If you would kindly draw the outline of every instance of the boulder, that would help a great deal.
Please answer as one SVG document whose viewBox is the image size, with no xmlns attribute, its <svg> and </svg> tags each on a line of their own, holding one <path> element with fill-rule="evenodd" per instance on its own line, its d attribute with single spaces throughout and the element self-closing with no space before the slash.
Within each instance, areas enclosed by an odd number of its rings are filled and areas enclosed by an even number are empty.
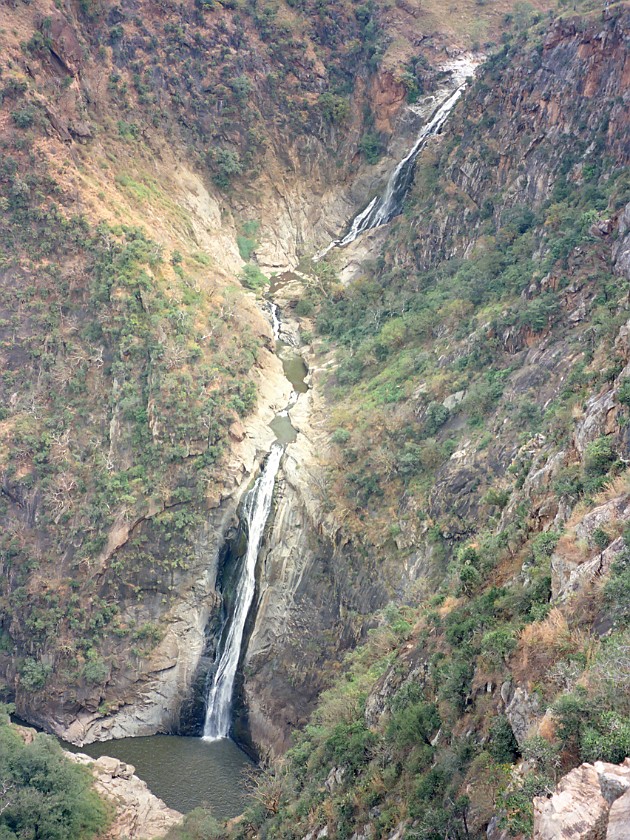
<svg viewBox="0 0 630 840">
<path fill-rule="evenodd" d="M 134 775 L 134 767 L 113 757 L 103 756 L 95 760 L 84 754 L 74 754 L 65 752 L 66 756 L 77 763 L 89 766 L 95 779 L 94 786 L 99 795 L 112 802 L 115 810 L 115 817 L 103 840 L 152 840 L 164 837 L 171 828 L 181 822 L 183 815 L 167 806 L 164 802 L 151 793 L 145 782 Z"/>
<path fill-rule="evenodd" d="M 606 840 L 627 840 L 630 836 L 630 789 L 625 794 L 615 801 L 610 809 Z"/>
<path fill-rule="evenodd" d="M 533 840 L 604 840 L 608 817 L 609 805 L 601 792 L 598 774 L 593 765 L 583 764 L 566 775 L 559 783 L 555 792 L 551 798 L 538 797 L 534 798 L 534 827 Z"/>
<path fill-rule="evenodd" d="M 527 738 L 534 725 L 542 713 L 539 700 L 535 695 L 530 695 L 523 687 L 517 687 L 514 691 L 509 701 L 506 706 L 505 713 L 517 741 L 521 746 Z"/>
<path fill-rule="evenodd" d="M 593 553 L 594 543 L 593 536 L 598 529 L 606 530 L 630 519 L 630 494 L 622 494 L 598 506 L 584 516 L 573 528 L 577 546 L 582 545 L 591 548 L 587 554 L 583 549 L 575 550 L 570 543 L 568 550 L 561 542 L 551 558 L 552 584 L 552 600 L 562 601 L 585 586 L 590 582 L 605 575 L 614 561 L 626 547 L 622 536 L 612 541 L 604 550 Z"/>
<path fill-rule="evenodd" d="M 568 773 L 559 783 L 554 794 L 550 798 L 538 797 L 534 798 L 534 827 L 533 840 L 628 840 L 630 836 L 630 757 L 619 765 L 598 761 L 593 764 L 585 763 Z"/>
</svg>

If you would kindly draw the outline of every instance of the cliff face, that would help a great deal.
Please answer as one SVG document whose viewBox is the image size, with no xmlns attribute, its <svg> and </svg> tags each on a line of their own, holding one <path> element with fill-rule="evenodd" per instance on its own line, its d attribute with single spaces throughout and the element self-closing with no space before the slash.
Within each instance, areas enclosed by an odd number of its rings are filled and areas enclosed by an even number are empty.
<svg viewBox="0 0 630 840">
<path fill-rule="evenodd" d="M 316 695 L 335 672 L 326 665 L 365 632 L 375 611 L 393 600 L 413 603 L 437 586 L 458 546 L 484 532 L 501 533 L 515 555 L 525 535 L 564 528 L 577 498 L 554 490 L 566 474 L 580 471 L 588 452 L 603 437 L 623 459 L 629 445 L 619 390 L 628 377 L 624 293 L 600 287 L 610 273 L 627 280 L 623 168 L 628 162 L 628 116 L 624 93 L 627 89 L 627 9 L 539 24 L 520 33 L 483 67 L 441 135 L 418 160 L 416 183 L 403 217 L 387 233 L 376 232 L 329 259 L 349 282 L 348 291 L 328 290 L 319 329 L 344 343 L 339 370 L 331 374 L 331 359 L 320 350 L 310 354 L 315 392 L 305 427 L 314 440 L 296 446 L 278 490 L 278 506 L 263 574 L 261 604 L 246 661 L 244 690 L 254 740 L 263 750 L 287 748 L 290 730 L 311 710 Z M 614 544 L 602 562 L 554 558 L 552 589 L 577 585 L 615 562 Z M 578 372 L 586 365 L 611 371 L 605 382 L 588 382 L 582 407 L 567 408 Z M 447 301 L 430 314 L 414 315 L 421 294 Z M 289 314 L 301 295 L 315 299 L 307 284 L 282 300 Z M 561 202 L 578 193 L 587 197 L 581 211 L 569 211 Z M 463 267 L 461 284 L 439 280 Z M 610 203 L 600 185 L 617 178 Z M 338 427 L 345 433 L 341 446 L 329 443 Z M 478 372 L 485 364 L 497 373 L 494 381 Z M 602 294 L 611 323 L 602 328 Z M 551 405 L 546 428 L 538 422 Z M 506 288 L 495 279 L 505 271 Z M 370 263 L 380 251 L 381 266 Z"/>
<path fill-rule="evenodd" d="M 2 35 L 8 70 L 2 81 L 2 316 L 1 449 L 2 687 L 23 716 L 78 742 L 170 728 L 174 723 L 205 643 L 204 629 L 218 602 L 215 587 L 218 554 L 242 493 L 274 436 L 266 423 L 286 404 L 290 388 L 271 349 L 271 329 L 250 295 L 233 281 L 244 264 L 236 244 L 238 205 L 255 217 L 264 204 L 265 184 L 249 202 L 235 200 L 231 211 L 219 187 L 256 159 L 253 125 L 244 126 L 242 95 L 252 93 L 261 110 L 253 110 L 252 123 L 264 124 L 267 100 L 255 81 L 259 74 L 260 22 L 222 9 L 205 17 L 198 11 L 84 4 L 60 9 L 44 2 L 5 9 L 8 23 Z M 289 99 L 316 98 L 328 75 L 320 64 L 316 80 L 294 76 L 282 90 Z M 296 140 L 297 146 L 311 134 L 325 172 L 331 128 L 320 111 L 320 120 Z M 248 32 L 256 44 L 239 52 L 240 87 L 217 90 L 220 74 L 232 79 L 237 47 Z M 222 62 L 204 88 L 201 55 L 221 53 Z M 175 58 L 188 68 L 184 78 L 166 67 Z M 301 156 L 274 134 L 283 154 Z M 277 168 L 280 153 L 271 149 L 268 156 Z M 336 53 L 340 71 L 348 58 Z M 346 15 L 339 25 L 358 25 Z M 295 225 L 290 252 L 298 241 Z"/>
</svg>

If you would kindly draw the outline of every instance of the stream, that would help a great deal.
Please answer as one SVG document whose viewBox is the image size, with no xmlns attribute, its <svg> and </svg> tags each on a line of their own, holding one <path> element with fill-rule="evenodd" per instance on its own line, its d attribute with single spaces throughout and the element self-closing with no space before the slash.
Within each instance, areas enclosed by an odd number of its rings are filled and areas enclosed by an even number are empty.
<svg viewBox="0 0 630 840">
<path fill-rule="evenodd" d="M 210 806 L 216 818 L 228 819 L 241 813 L 247 803 L 246 783 L 242 774 L 254 764 L 230 738 L 234 684 L 243 651 L 246 623 L 256 595 L 256 567 L 273 501 L 276 478 L 286 446 L 296 439 L 298 433 L 291 423 L 290 412 L 308 386 L 305 381 L 308 371 L 298 349 L 299 339 L 284 323 L 274 297 L 284 285 L 295 277 L 288 272 L 273 280 L 264 304 L 272 325 L 276 353 L 282 362 L 284 373 L 292 386 L 292 392 L 287 405 L 269 424 L 276 438 L 262 464 L 260 473 L 240 505 L 240 516 L 248 534 L 247 549 L 237 582 L 233 609 L 225 621 L 213 668 L 209 673 L 206 688 L 206 707 L 203 738 L 159 735 L 93 743 L 79 750 L 95 758 L 106 754 L 133 765 L 138 776 L 146 782 L 150 790 L 168 805 L 184 813 L 202 805 Z M 428 138 L 439 131 L 463 91 L 462 84 L 443 101 L 423 128 L 413 148 L 394 170 L 382 195 L 374 198 L 362 213 L 355 217 L 346 236 L 331 243 L 319 258 L 332 248 L 342 246 L 352 241 L 363 231 L 386 223 L 399 211 L 412 180 L 415 158 Z"/>
</svg>

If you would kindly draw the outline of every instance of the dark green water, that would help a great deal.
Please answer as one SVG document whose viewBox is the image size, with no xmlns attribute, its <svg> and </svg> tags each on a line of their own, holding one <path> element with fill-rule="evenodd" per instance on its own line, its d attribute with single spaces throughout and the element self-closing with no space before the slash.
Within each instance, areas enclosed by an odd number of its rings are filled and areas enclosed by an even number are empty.
<svg viewBox="0 0 630 840">
<path fill-rule="evenodd" d="M 241 813 L 247 804 L 247 796 L 244 772 L 255 765 L 230 739 L 208 742 L 198 738 L 163 735 L 131 738 L 95 743 L 78 748 L 63 744 L 64 748 L 83 753 L 95 758 L 108 755 L 135 766 L 137 776 L 145 781 L 152 793 L 164 801 L 168 806 L 185 813 L 198 806 L 209 805 L 217 818 L 228 819 Z"/>
<path fill-rule="evenodd" d="M 276 343 L 276 351 L 282 362 L 284 374 L 291 384 L 296 392 L 300 394 L 308 392 L 309 387 L 304 380 L 308 373 L 308 369 L 301 355 L 292 349 L 282 341 Z"/>
</svg>

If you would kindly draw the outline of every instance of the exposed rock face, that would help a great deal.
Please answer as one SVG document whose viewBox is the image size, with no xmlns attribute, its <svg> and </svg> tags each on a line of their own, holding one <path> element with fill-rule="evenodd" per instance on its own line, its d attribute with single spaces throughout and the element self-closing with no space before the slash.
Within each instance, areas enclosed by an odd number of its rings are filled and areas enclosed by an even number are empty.
<svg viewBox="0 0 630 840">
<path fill-rule="evenodd" d="M 604 139 L 620 162 L 628 159 L 628 108 L 622 98 L 617 98 L 617 90 L 627 90 L 626 33 L 629 13 L 626 7 L 621 7 L 586 21 L 582 18 L 564 18 L 557 21 L 544 43 L 542 53 L 532 52 L 526 62 L 512 63 L 507 51 L 494 57 L 450 123 L 450 130 L 464 134 L 457 159 L 442 162 L 454 184 L 459 188 L 461 199 L 456 205 L 441 202 L 442 207 L 434 208 L 419 229 L 410 258 L 423 269 L 472 246 L 477 237 L 474 220 L 486 196 L 504 191 L 507 205 L 524 203 L 535 206 L 548 198 L 564 155 L 566 136 L 571 135 L 575 144 L 586 151 L 585 159 L 594 153 L 593 134 L 600 129 Z M 490 136 L 484 137 L 484 149 L 479 148 L 478 124 L 489 111 L 499 116 Z M 627 269 L 627 245 L 619 244 L 617 260 L 620 272 Z M 406 255 L 397 252 L 396 259 L 399 264 L 406 260 Z M 623 238 L 627 239 L 627 216 Z"/>
<path fill-rule="evenodd" d="M 309 413 L 310 394 L 303 395 L 290 416 L 297 427 L 304 430 L 287 450 L 276 485 L 273 521 L 261 559 L 259 604 L 245 659 L 245 697 L 252 740 L 261 748 L 281 752 L 289 746 L 291 730 L 304 723 L 322 685 L 319 669 L 312 657 L 322 656 L 321 644 L 326 631 L 339 626 L 341 606 L 332 582 L 331 563 L 332 547 L 319 531 L 321 499 L 317 497 L 318 458 L 305 421 Z"/>
<path fill-rule="evenodd" d="M 145 782 L 134 775 L 135 768 L 114 758 L 103 756 L 95 760 L 84 754 L 65 753 L 68 758 L 77 763 L 90 766 L 95 780 L 94 785 L 97 792 L 115 806 L 114 822 L 101 840 L 149 840 L 164 837 L 169 830 L 183 819 L 182 814 L 166 806 L 164 802 L 150 792 Z"/>
<path fill-rule="evenodd" d="M 552 599 L 562 602 L 589 583 L 606 575 L 615 560 L 626 547 L 622 537 L 615 538 L 604 550 L 597 549 L 593 541 L 593 535 L 599 529 L 604 530 L 621 526 L 630 519 L 630 494 L 623 494 L 595 508 L 581 519 L 575 526 L 572 535 L 561 542 L 551 558 L 552 584 Z"/>
<path fill-rule="evenodd" d="M 630 836 L 629 794 L 630 790 L 630 758 L 620 766 L 598 761 L 593 765 L 585 763 L 573 770 L 563 778 L 550 798 L 537 797 L 534 801 L 534 829 L 533 840 L 619 840 Z"/>
<path fill-rule="evenodd" d="M 521 746 L 529 735 L 536 722 L 541 716 L 540 702 L 536 696 L 532 696 L 521 686 L 513 690 L 509 687 L 506 692 L 507 698 L 505 713 L 517 741 Z"/>
<path fill-rule="evenodd" d="M 627 204 L 624 209 L 619 219 L 618 232 L 618 237 L 616 242 L 613 247 L 613 256 L 615 263 L 615 270 L 617 274 L 630 278 L 630 204 Z"/>
<path fill-rule="evenodd" d="M 630 833 L 630 791 L 627 791 L 614 802 L 610 810 L 606 838 L 606 840 L 627 840 Z"/>
</svg>

